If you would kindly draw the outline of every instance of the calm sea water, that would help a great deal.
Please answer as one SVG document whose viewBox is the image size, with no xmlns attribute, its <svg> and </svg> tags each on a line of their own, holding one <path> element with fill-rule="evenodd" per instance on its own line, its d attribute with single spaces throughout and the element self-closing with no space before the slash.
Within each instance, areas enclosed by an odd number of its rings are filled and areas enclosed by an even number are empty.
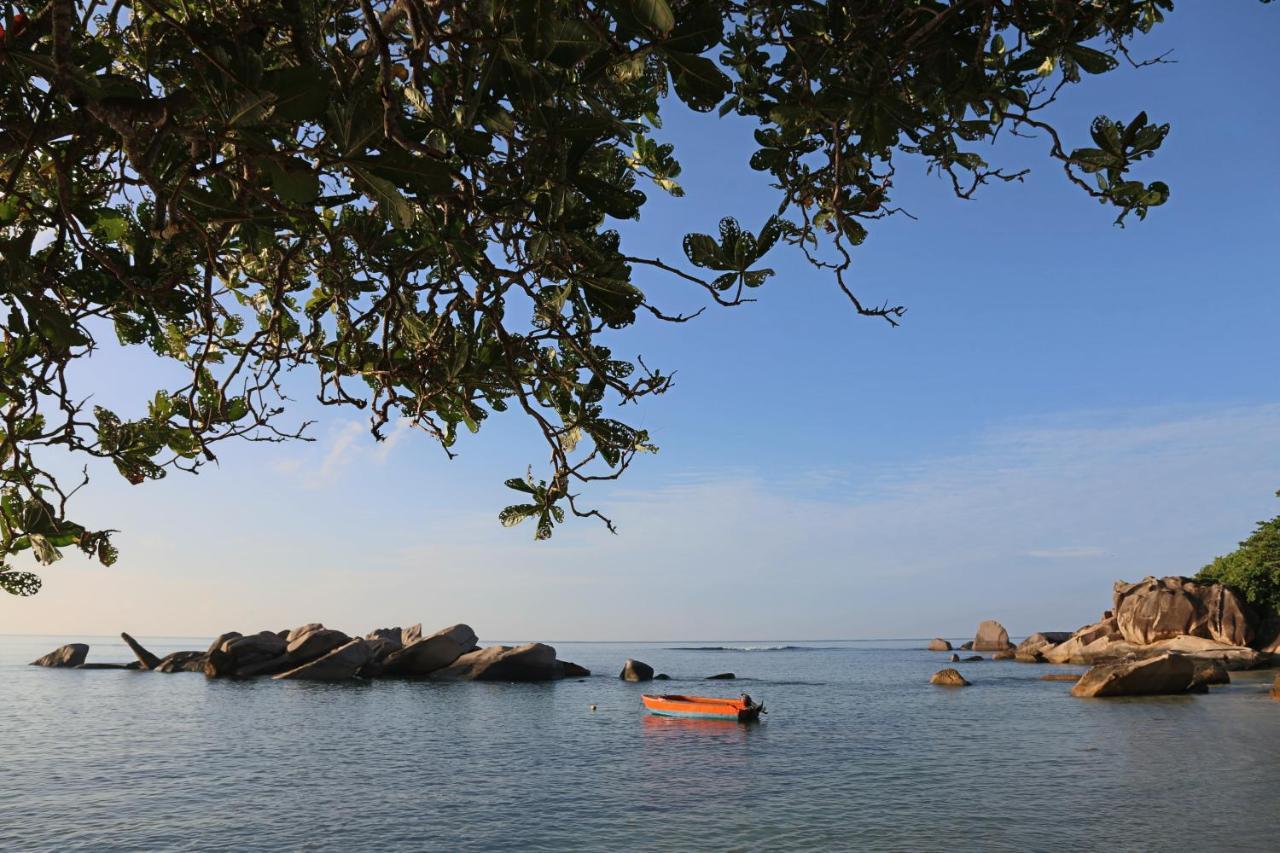
<svg viewBox="0 0 1280 853">
<path fill-rule="evenodd" d="M 1265 695 L 1271 674 L 1242 674 L 1210 695 L 1138 700 L 1076 700 L 1066 684 L 1038 681 L 1040 674 L 1072 668 L 987 661 L 958 665 L 975 686 L 948 690 L 926 684 L 948 656 L 921 650 L 924 641 L 603 644 L 556 643 L 560 656 L 593 669 L 592 678 L 541 685 L 381 682 L 334 685 L 205 679 L 202 675 L 41 669 L 24 664 L 72 638 L 91 643 L 90 661 L 128 661 L 128 651 L 114 638 L 0 637 L 0 850 L 133 850 L 775 850 L 1276 850 L 1280 839 L 1280 705 Z M 744 690 L 767 703 L 770 714 L 758 725 L 653 718 L 642 713 L 639 694 L 660 691 L 731 695 Z M 671 682 L 633 686 L 615 677 L 629 655 L 672 675 Z M 143 638 L 155 653 L 205 646 L 207 639 Z M 736 671 L 738 682 L 704 682 L 704 675 Z"/>
</svg>

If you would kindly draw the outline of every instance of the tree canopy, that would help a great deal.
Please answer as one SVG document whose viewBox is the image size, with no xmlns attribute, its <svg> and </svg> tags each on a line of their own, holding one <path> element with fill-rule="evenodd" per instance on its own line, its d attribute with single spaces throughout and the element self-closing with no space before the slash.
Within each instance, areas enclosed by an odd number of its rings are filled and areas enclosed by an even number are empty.
<svg viewBox="0 0 1280 853">
<path fill-rule="evenodd" d="M 616 478 L 653 445 L 648 433 L 625 422 L 626 405 L 669 390 L 672 375 L 616 350 L 616 333 L 645 316 L 682 324 L 648 282 L 697 290 L 711 306 L 739 306 L 772 276 L 765 255 L 795 251 L 838 288 L 856 313 L 898 324 L 904 307 L 863 301 L 849 275 L 851 256 L 874 221 L 894 214 L 894 170 L 904 161 L 941 174 L 966 199 L 987 182 L 1020 180 L 1025 169 L 988 163 L 990 145 L 1000 134 L 1034 136 L 1066 179 L 1125 219 L 1143 217 L 1170 196 L 1165 183 L 1135 179 L 1131 169 L 1158 149 L 1170 128 L 1140 111 L 1061 131 L 1044 112 L 1068 87 L 1131 62 L 1132 41 L 1162 21 L 1173 0 L 798 0 L 51 0 L 20 13 L 0 3 L 0 321 L 0 559 L 28 553 L 48 565 L 68 546 L 112 564 L 111 533 L 72 520 L 68 501 L 83 481 L 58 482 L 47 459 L 51 450 L 108 460 L 131 484 L 206 465 L 224 440 L 281 441 L 304 436 L 306 424 L 290 419 L 282 376 L 305 367 L 323 404 L 366 411 L 373 434 L 404 418 L 451 453 L 461 431 L 476 432 L 492 414 L 515 408 L 546 438 L 546 467 L 506 481 L 519 498 L 498 516 L 505 526 L 530 519 L 538 539 L 571 514 L 613 523 L 578 497 L 586 483 Z M 665 257 L 632 254 L 616 225 L 640 217 L 650 193 L 682 194 L 677 153 L 663 137 L 661 116 L 682 104 L 713 122 L 731 112 L 755 124 L 750 167 L 769 176 L 777 207 L 721 220 L 715 233 L 691 233 Z M 74 367 L 112 335 L 121 345 L 147 348 L 187 376 L 122 414 L 94 404 Z M 34 593 L 40 577 L 3 562 L 0 587 Z"/>
<path fill-rule="evenodd" d="M 1221 583 L 1238 591 L 1251 603 L 1280 614 L 1280 515 L 1268 521 L 1260 521 L 1252 535 L 1240 543 L 1237 551 L 1216 558 L 1198 573 L 1197 580 Z"/>
</svg>

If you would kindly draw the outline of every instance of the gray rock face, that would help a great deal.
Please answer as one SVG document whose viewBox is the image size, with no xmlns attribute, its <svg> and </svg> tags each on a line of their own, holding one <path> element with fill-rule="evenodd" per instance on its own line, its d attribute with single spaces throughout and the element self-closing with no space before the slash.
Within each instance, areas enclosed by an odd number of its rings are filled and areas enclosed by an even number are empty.
<svg viewBox="0 0 1280 853">
<path fill-rule="evenodd" d="M 193 672 L 203 672 L 205 663 L 208 657 L 207 653 L 196 651 L 179 651 L 171 654 L 160 660 L 154 671 L 162 673 Z"/>
<path fill-rule="evenodd" d="M 970 686 L 970 683 L 955 669 L 948 668 L 939 671 L 930 678 L 930 684 L 939 686 L 956 687 Z"/>
<path fill-rule="evenodd" d="M 463 654 L 450 666 L 432 673 L 430 677 L 434 680 L 538 681 L 553 680 L 563 678 L 564 670 L 556 659 L 554 647 L 539 643 L 532 643 L 517 647 L 492 646 Z"/>
<path fill-rule="evenodd" d="M 468 625 L 459 624 L 441 630 L 426 638 L 420 638 L 386 656 L 382 663 L 382 671 L 389 675 L 425 676 L 449 666 L 474 647 L 477 639 L 475 632 Z"/>
<path fill-rule="evenodd" d="M 146 649 L 127 633 L 122 632 L 121 637 L 125 644 L 129 647 L 143 667 L 148 670 L 153 670 L 160 664 L 160 659 L 155 655 Z"/>
<path fill-rule="evenodd" d="M 1221 584 L 1201 584 L 1184 577 L 1169 577 L 1157 578 L 1149 576 L 1131 585 L 1118 580 L 1113 590 L 1113 608 L 1120 633 L 1127 642 L 1138 645 L 1145 645 L 1183 635 L 1205 638 L 1230 646 L 1248 646 L 1253 639 L 1253 632 L 1244 603 L 1238 594 Z"/>
<path fill-rule="evenodd" d="M 364 639 L 357 638 L 349 641 L 319 658 L 288 671 L 274 675 L 275 680 L 283 680 L 341 681 L 355 677 L 372 658 L 372 650 Z"/>
<path fill-rule="evenodd" d="M 1143 660 L 1098 665 L 1091 668 L 1072 689 L 1072 695 L 1080 698 L 1177 694 L 1189 692 L 1193 687 L 1196 671 L 1192 658 L 1176 654 L 1166 654 Z"/>
<path fill-rule="evenodd" d="M 952 647 L 949 641 L 944 639 L 934 637 L 929 643 L 927 647 L 929 651 L 950 651 Z"/>
<path fill-rule="evenodd" d="M 89 645 L 78 643 L 73 643 L 61 647 L 33 661 L 31 665 L 55 668 L 72 668 L 77 667 L 84 663 L 89 650 Z"/>
<path fill-rule="evenodd" d="M 1014 655 L 1017 660 L 1025 662 L 1046 662 L 1045 653 L 1056 646 L 1069 640 L 1072 636 L 1071 632 L 1038 632 L 1031 635 L 1016 646 Z"/>
<path fill-rule="evenodd" d="M 972 651 L 1001 651 L 1012 647 L 1006 629 L 996 620 L 987 620 L 980 624 L 971 647 Z"/>
<path fill-rule="evenodd" d="M 620 679 L 631 682 L 640 682 L 652 680 L 654 676 L 654 671 L 652 667 L 642 662 L 631 659 L 627 659 L 619 676 Z"/>
</svg>

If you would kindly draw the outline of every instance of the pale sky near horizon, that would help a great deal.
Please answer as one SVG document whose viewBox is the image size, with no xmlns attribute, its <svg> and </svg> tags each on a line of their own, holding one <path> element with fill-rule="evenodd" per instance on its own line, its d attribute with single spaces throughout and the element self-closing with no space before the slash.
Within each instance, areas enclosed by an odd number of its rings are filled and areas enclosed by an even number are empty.
<svg viewBox="0 0 1280 853">
<path fill-rule="evenodd" d="M 941 182 L 902 164 L 898 198 L 918 217 L 877 223 L 856 257 L 855 285 L 866 301 L 904 302 L 910 308 L 901 329 L 854 316 L 832 285 L 782 249 L 766 258 L 779 271 L 753 306 L 717 311 L 679 328 L 644 323 L 612 339 L 619 352 L 678 373 L 675 390 L 632 414 L 663 450 L 591 495 L 620 525 L 617 537 L 589 522 L 569 523 L 548 543 L 534 543 L 529 526 L 503 530 L 495 519 L 512 494 L 500 484 L 543 458 L 532 428 L 515 415 L 491 419 L 451 463 L 423 436 L 400 431 L 376 447 L 356 412 L 321 411 L 313 445 L 224 447 L 220 467 L 136 487 L 101 469 L 79 505 L 78 518 L 120 530 L 121 563 L 108 570 L 73 556 L 41 571 L 46 588 L 32 599 L 0 596 L 0 633 L 206 635 L 319 622 L 360 633 L 387 624 L 469 622 L 484 640 L 817 639 L 969 635 L 981 619 L 999 618 L 1013 634 L 1079 628 L 1108 606 L 1113 580 L 1194 572 L 1280 510 L 1280 386 L 1277 382 L 1279 118 L 1273 111 L 1280 29 L 1275 6 L 1233 1 L 1183 4 L 1138 50 L 1146 56 L 1173 49 L 1174 64 L 1118 73 L 1070 90 L 1055 116 L 1073 145 L 1086 145 L 1089 118 L 1103 111 L 1126 121 L 1141 109 L 1174 127 L 1162 153 L 1140 175 L 1170 183 L 1171 202 L 1125 228 L 1064 180 L 1034 139 L 1000 147 L 1003 162 L 1034 169 L 1024 185 L 988 187 L 975 202 L 955 201 Z M 666 139 L 676 143 L 688 197 L 669 201 L 653 190 L 642 220 L 624 229 L 636 250 L 675 260 L 683 232 L 711 230 L 726 213 L 757 229 L 774 205 L 765 180 L 748 168 L 750 124 L 672 111 Z M 85 373 L 86 392 L 135 416 L 158 384 L 145 353 L 105 351 Z M 647 291 L 671 294 L 677 308 L 698 304 L 668 280 L 640 278 Z"/>
</svg>

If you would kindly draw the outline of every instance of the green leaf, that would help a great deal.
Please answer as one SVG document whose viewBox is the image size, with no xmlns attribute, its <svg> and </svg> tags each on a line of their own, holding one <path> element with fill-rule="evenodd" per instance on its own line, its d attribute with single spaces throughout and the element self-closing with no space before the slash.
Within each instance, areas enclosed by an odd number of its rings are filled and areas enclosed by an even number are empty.
<svg viewBox="0 0 1280 853">
<path fill-rule="evenodd" d="M 370 190 L 384 215 L 398 228 L 409 228 L 413 223 L 415 215 L 414 207 L 391 182 L 352 165 L 351 170 Z"/>
<path fill-rule="evenodd" d="M 0 588 L 13 595 L 24 597 L 36 594 L 42 586 L 42 580 L 36 575 L 29 572 L 0 569 Z"/>
<path fill-rule="evenodd" d="M 675 25 L 675 18 L 670 7 L 665 0 L 631 0 L 631 10 L 638 20 L 663 35 L 669 34 Z"/>
<path fill-rule="evenodd" d="M 319 176 L 315 174 L 301 161 L 292 158 L 290 162 L 302 167 L 288 168 L 273 160 L 268 165 L 272 189 L 281 200 L 289 204 L 302 205 L 312 205 L 321 193 L 321 182 Z"/>
<path fill-rule="evenodd" d="M 503 527 L 513 527 L 524 520 L 540 513 L 540 506 L 533 504 L 519 504 L 506 507 L 499 514 L 499 520 Z"/>
<path fill-rule="evenodd" d="M 674 85 L 677 96 L 690 108 L 700 112 L 712 111 L 732 90 L 732 82 L 713 61 L 705 57 L 674 50 L 663 50 Z"/>
<path fill-rule="evenodd" d="M 129 221 L 125 215 L 113 209 L 104 209 L 99 211 L 91 228 L 95 235 L 107 242 L 119 244 L 127 234 L 129 229 Z"/>
<path fill-rule="evenodd" d="M 1118 61 L 1113 57 L 1101 51 L 1081 45 L 1074 45 L 1068 48 L 1068 52 L 1082 69 L 1091 74 L 1101 74 L 1111 71 L 1118 65 Z"/>
</svg>

